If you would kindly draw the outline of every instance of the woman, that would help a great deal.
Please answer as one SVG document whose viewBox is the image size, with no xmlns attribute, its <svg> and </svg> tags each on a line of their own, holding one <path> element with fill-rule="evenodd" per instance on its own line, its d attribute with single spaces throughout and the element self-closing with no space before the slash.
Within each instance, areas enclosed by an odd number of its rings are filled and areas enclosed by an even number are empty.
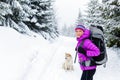
<svg viewBox="0 0 120 80">
<path fill-rule="evenodd" d="M 76 37 L 78 42 L 76 48 L 76 49 L 78 53 L 78 59 L 80 60 L 78 60 L 80 64 L 80 66 L 83 72 L 81 78 L 81 80 L 93 80 L 93 77 L 96 71 L 96 67 L 97 67 L 94 63 L 91 58 L 92 57 L 98 56 L 100 54 L 100 50 L 90 41 L 92 40 L 89 40 L 90 32 L 91 31 L 87 29 L 82 25 L 77 25 L 76 29 L 75 27 Z M 80 46 L 81 45 L 83 46 Z"/>
</svg>

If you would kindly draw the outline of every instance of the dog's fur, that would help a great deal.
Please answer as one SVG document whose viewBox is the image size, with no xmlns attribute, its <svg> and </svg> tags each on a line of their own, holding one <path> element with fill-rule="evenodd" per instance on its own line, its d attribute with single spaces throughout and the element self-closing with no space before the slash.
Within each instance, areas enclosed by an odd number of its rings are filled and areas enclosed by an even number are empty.
<svg viewBox="0 0 120 80">
<path fill-rule="evenodd" d="M 73 61 L 72 57 L 70 53 L 65 53 L 65 62 L 63 64 L 63 69 L 67 71 L 69 70 L 73 71 L 74 70 L 73 65 Z"/>
</svg>

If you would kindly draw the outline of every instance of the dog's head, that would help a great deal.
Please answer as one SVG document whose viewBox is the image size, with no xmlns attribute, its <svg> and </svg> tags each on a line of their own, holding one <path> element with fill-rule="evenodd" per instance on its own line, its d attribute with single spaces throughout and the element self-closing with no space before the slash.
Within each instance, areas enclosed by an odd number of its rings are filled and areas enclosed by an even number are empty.
<svg viewBox="0 0 120 80">
<path fill-rule="evenodd" d="M 70 53 L 65 53 L 65 59 L 67 60 L 71 60 L 72 58 L 72 57 Z"/>
</svg>

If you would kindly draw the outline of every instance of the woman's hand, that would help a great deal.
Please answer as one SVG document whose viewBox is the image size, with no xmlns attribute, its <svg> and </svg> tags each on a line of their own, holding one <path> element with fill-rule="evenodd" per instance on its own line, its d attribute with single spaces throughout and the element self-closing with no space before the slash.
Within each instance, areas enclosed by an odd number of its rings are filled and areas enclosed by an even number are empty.
<svg viewBox="0 0 120 80">
<path fill-rule="evenodd" d="M 78 52 L 83 54 L 86 55 L 86 51 L 81 47 L 79 47 L 78 50 Z"/>
</svg>

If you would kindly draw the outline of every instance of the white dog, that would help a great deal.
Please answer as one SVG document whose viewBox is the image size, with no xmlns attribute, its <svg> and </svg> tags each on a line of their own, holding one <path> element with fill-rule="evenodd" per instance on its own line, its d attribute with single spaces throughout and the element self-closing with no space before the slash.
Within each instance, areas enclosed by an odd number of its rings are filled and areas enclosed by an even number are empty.
<svg viewBox="0 0 120 80">
<path fill-rule="evenodd" d="M 72 70 L 73 71 L 74 70 L 73 65 L 73 60 L 71 54 L 67 53 L 65 53 L 65 62 L 63 64 L 63 69 L 67 71 L 68 70 Z"/>
</svg>

